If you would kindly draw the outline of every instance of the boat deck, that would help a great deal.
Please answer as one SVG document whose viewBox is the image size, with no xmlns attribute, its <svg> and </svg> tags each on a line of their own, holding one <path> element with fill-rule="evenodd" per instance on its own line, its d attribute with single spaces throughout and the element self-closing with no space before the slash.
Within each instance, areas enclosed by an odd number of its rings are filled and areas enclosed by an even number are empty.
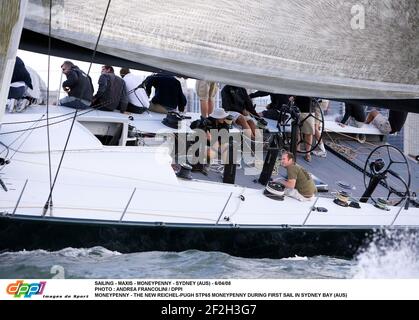
<svg viewBox="0 0 419 320">
<path fill-rule="evenodd" d="M 71 218 L 76 211 L 84 211 L 85 218 L 118 220 L 133 190 L 137 190 L 123 221 L 131 221 L 153 223 L 160 221 L 167 223 L 190 223 L 199 224 L 206 220 L 210 225 L 220 219 L 223 206 L 229 202 L 224 215 L 236 211 L 235 206 L 240 206 L 240 212 L 230 221 L 219 221 L 220 224 L 271 225 L 289 224 L 302 225 L 315 200 L 303 204 L 293 199 L 275 203 L 262 195 L 263 186 L 254 181 L 258 179 L 262 163 L 247 165 L 242 162 L 237 171 L 235 185 L 212 183 L 222 181 L 221 166 L 213 166 L 208 176 L 198 172 L 192 173 L 194 181 L 183 181 L 174 176 L 168 155 L 161 164 L 155 162 L 156 147 L 102 146 L 82 138 L 70 142 L 54 197 L 54 209 L 62 208 L 60 216 Z M 12 162 L 1 172 L 10 190 L 2 201 L 6 213 L 12 212 L 27 177 L 29 182 L 18 209 L 30 214 L 40 215 L 40 209 L 44 204 L 49 191 L 48 170 L 48 159 L 46 155 L 46 136 L 42 130 L 35 130 L 27 137 L 21 137 L 12 143 L 18 145 L 22 139 L 21 152 L 16 153 Z M 389 224 L 398 211 L 399 207 L 394 207 L 388 217 L 383 211 L 368 205 L 375 219 L 364 215 L 362 219 L 352 219 L 360 213 L 348 208 L 341 213 L 339 209 L 332 201 L 335 197 L 333 193 L 338 189 L 336 181 L 342 181 L 355 187 L 351 194 L 355 198 L 359 198 L 365 190 L 362 173 L 347 161 L 344 161 L 330 151 L 326 159 L 313 156 L 310 163 L 304 161 L 302 155 L 298 155 L 297 161 L 328 186 L 328 192 L 318 194 L 322 197 L 317 204 L 328 208 L 332 211 L 327 214 L 329 222 L 308 220 L 306 224 L 349 224 L 349 220 L 342 219 L 341 215 L 348 216 L 352 224 L 367 224 L 366 220 L 383 225 Z M 53 164 L 58 164 L 60 155 L 59 148 L 64 145 L 70 122 L 66 121 L 66 128 L 60 124 L 51 126 L 51 134 L 54 138 L 52 160 Z M 32 107 L 27 113 L 5 115 L 6 124 L 12 120 L 28 120 L 31 116 L 38 120 L 41 109 L 35 111 Z M 97 114 L 93 110 L 91 117 L 102 117 L 103 121 L 120 119 L 125 122 L 130 120 L 127 115 L 106 112 Z M 365 148 L 364 158 L 375 144 L 355 142 L 352 147 Z M 94 138 L 80 123 L 74 129 L 80 136 L 85 135 Z M 383 187 L 379 186 L 374 196 L 384 196 L 388 193 Z M 275 176 L 285 176 L 285 169 L 279 167 Z M 165 194 L 165 203 L 155 202 L 161 194 Z M 200 213 L 196 206 L 206 203 L 206 208 Z M 242 194 L 247 198 L 246 202 L 240 204 L 239 198 Z M 25 122 L 19 125 L 29 127 L 34 124 Z M 2 129 L 8 131 L 11 125 L 4 125 Z M 8 141 L 14 139 L 13 135 L 6 135 Z M 175 210 L 170 203 L 175 203 L 179 208 Z M 396 223 L 408 223 L 404 218 Z M 411 171 L 417 172 L 417 164 Z M 156 203 L 160 205 L 156 213 Z M 255 216 L 254 212 L 259 212 L 260 216 Z M 88 121 L 86 117 L 79 122 Z M 233 198 L 228 200 L 230 192 Z M 357 160 L 362 165 L 362 158 Z M 407 219 L 412 218 L 408 212 Z M 139 167 L 138 158 L 142 161 Z M 330 145 L 331 139 L 325 143 Z M 60 110 L 65 113 L 70 110 Z M 213 203 L 209 198 L 214 197 Z"/>
</svg>

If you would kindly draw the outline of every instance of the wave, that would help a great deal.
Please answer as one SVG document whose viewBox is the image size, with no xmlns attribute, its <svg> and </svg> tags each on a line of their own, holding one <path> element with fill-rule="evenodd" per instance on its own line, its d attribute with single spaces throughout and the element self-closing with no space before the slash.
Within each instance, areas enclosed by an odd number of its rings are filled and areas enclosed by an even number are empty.
<svg viewBox="0 0 419 320">
<path fill-rule="evenodd" d="M 402 279 L 419 278 L 419 245 L 417 233 L 397 230 L 385 230 L 387 231 L 375 232 L 367 247 L 361 250 L 355 259 L 356 265 L 353 270 L 353 278 L 360 279 L 370 278 L 383 279 Z"/>
<path fill-rule="evenodd" d="M 236 257 L 220 252 L 205 252 L 197 250 L 190 250 L 182 252 L 161 252 L 155 251 L 124 254 L 99 247 L 81 249 L 69 248 L 53 252 L 42 250 L 11 252 L 0 254 L 0 278 L 89 278 L 125 278 L 217 278 L 229 279 L 236 278 L 250 279 L 273 278 L 285 278 L 289 279 L 310 278 L 320 279 L 329 278 L 347 278 L 353 265 L 351 261 L 322 256 L 314 257 L 293 257 L 282 259 L 253 259 Z"/>
</svg>

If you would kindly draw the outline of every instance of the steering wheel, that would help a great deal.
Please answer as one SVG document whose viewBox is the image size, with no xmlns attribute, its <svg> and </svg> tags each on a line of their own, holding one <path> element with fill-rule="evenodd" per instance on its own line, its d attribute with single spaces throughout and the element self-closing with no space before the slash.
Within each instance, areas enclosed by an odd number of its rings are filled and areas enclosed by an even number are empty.
<svg viewBox="0 0 419 320">
<path fill-rule="evenodd" d="M 396 147 L 389 145 L 383 145 L 375 148 L 368 156 L 364 167 L 364 186 L 367 188 L 373 175 L 380 174 L 385 177 L 379 183 L 388 190 L 387 198 L 386 199 L 390 205 L 397 206 L 407 198 L 410 197 L 410 191 L 411 177 L 409 164 L 404 154 Z M 371 196 L 371 200 L 377 205 L 377 198 Z"/>
<path fill-rule="evenodd" d="M 317 148 L 321 141 L 323 136 L 324 128 L 324 115 L 318 100 L 313 98 L 311 101 L 310 112 L 306 116 L 302 118 L 298 107 L 291 103 L 287 105 L 282 106 L 279 112 L 279 118 L 277 127 L 278 127 L 281 137 L 289 150 L 291 146 L 291 139 L 290 130 L 286 130 L 291 127 L 292 120 L 297 121 L 298 131 L 297 151 L 298 149 L 297 153 L 304 154 L 310 153 Z M 306 121 L 314 121 L 319 124 L 320 138 L 313 144 L 309 150 L 303 150 L 299 147 L 302 143 L 305 145 L 304 137 L 302 132 L 302 128 Z"/>
</svg>

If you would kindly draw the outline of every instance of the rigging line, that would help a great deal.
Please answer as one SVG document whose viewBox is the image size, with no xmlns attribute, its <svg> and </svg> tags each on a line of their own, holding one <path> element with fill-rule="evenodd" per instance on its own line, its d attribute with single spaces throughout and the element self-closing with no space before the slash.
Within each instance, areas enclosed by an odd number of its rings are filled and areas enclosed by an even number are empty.
<svg viewBox="0 0 419 320">
<path fill-rule="evenodd" d="M 77 117 L 87 114 L 94 111 L 101 111 L 100 108 L 105 106 L 115 101 L 116 97 L 107 101 L 105 101 L 96 105 L 89 110 L 87 110 L 77 115 Z M 17 130 L 4 132 L 0 132 L 0 136 L 3 135 L 16 133 L 28 131 L 30 129 L 25 129 Z M 36 120 L 24 121 L 12 123 L 7 123 L 8 124 L 18 124 L 27 123 L 38 122 L 41 120 Z M 65 119 L 49 124 L 49 126 L 63 122 L 64 122 L 73 118 L 74 117 L 70 117 Z M 68 113 L 51 118 L 52 119 L 54 118 L 58 118 L 69 115 L 72 115 L 76 112 L 71 112 L 69 113 Z M 42 125 L 37 127 L 33 129 L 36 129 L 45 127 L 48 125 Z M 3 123 L 3 125 L 6 124 L 6 123 Z M 111 111 L 107 111 L 105 112 L 109 112 Z"/>
<path fill-rule="evenodd" d="M 339 143 L 339 139 L 337 137 L 336 141 L 334 140 L 330 134 L 330 132 L 326 131 L 327 136 L 328 136 L 331 141 L 332 145 L 333 145 L 341 152 L 346 154 L 349 158 L 353 158 L 354 157 L 350 155 L 347 150 L 354 152 L 349 146 L 345 146 Z"/>
<path fill-rule="evenodd" d="M 40 120 L 26 120 L 28 121 L 24 121 L 6 122 L 2 123 L 2 125 L 12 125 L 23 124 L 37 122 Z M 52 117 L 48 118 L 51 120 L 52 119 L 60 118 L 66 116 L 75 114 L 74 113 L 74 111 L 67 113 Z M 46 120 L 41 120 L 44 121 Z"/>
<path fill-rule="evenodd" d="M 106 101 L 103 102 L 96 105 L 92 109 L 86 110 L 82 113 L 79 113 L 78 116 L 82 116 L 83 115 L 97 110 L 101 112 L 100 107 L 103 107 L 113 102 L 117 98 L 113 98 L 113 99 Z M 12 125 L 29 123 L 38 122 L 41 120 L 36 120 L 17 121 L 13 122 L 3 122 L 2 125 Z M 71 111 L 73 112 L 70 112 L 52 117 L 48 118 L 51 120 L 52 119 L 56 119 L 70 115 L 72 116 L 67 119 L 72 119 L 73 114 L 74 115 L 75 111 Z M 133 88 L 132 90 L 128 91 L 126 95 L 128 95 L 136 91 Z M 7 132 L 5 133 L 0 133 L 0 135 L 9 133 Z M 41 121 L 47 121 L 45 120 L 47 119 L 43 120 Z"/>
<path fill-rule="evenodd" d="M 51 39 L 51 31 L 52 9 L 52 0 L 50 0 L 49 3 L 49 24 L 48 45 L 48 63 L 47 84 L 47 98 L 46 105 L 47 103 L 46 110 L 46 122 L 47 138 L 48 156 L 49 178 L 50 185 L 50 189 L 52 189 L 52 176 L 51 155 L 50 130 L 49 125 L 49 107 L 50 85 L 50 67 Z"/>
<path fill-rule="evenodd" d="M 93 53 L 91 61 L 89 67 L 87 75 L 88 74 L 89 76 L 91 69 L 91 67 L 93 63 L 93 61 L 95 57 L 99 41 L 100 41 L 101 36 L 106 19 L 108 12 L 108 10 L 110 6 L 111 0 L 109 0 L 107 6 L 102 23 L 95 47 Z"/>
<path fill-rule="evenodd" d="M 357 156 L 362 153 L 358 151 L 361 147 L 354 149 L 353 147 L 346 145 L 340 144 L 332 139 L 329 132 L 327 132 L 329 138 L 338 150 L 340 152 L 347 155 L 349 159 L 353 160 L 353 161 L 357 160 L 362 162 L 362 160 L 357 158 Z M 342 136 L 353 140 L 357 141 L 359 140 L 351 136 L 338 132 L 334 131 L 330 131 Z M 366 141 L 364 144 L 375 148 L 377 145 L 373 143 L 369 142 Z M 352 155 L 349 153 L 352 152 Z M 363 147 L 366 148 L 368 147 Z M 349 150 L 350 152 L 347 151 Z"/>
<path fill-rule="evenodd" d="M 9 156 L 10 149 L 9 147 L 0 141 L 0 144 L 4 146 L 6 148 L 0 152 L 0 156 L 4 151 L 6 151 L 6 155 L 4 156 L 4 160 L 7 160 L 8 154 Z M 7 163 L 6 162 L 2 165 L 5 166 Z"/>
<path fill-rule="evenodd" d="M 44 118 L 45 114 L 43 114 L 38 120 L 33 123 L 30 127 L 26 129 L 26 131 L 21 134 L 10 143 L 11 144 L 6 145 L 0 141 L 1 144 L 5 146 L 5 147 L 9 149 L 9 148 L 13 150 L 14 149 L 10 148 L 16 141 L 20 139 L 23 134 L 27 131 L 31 131 L 30 130 L 34 125 L 35 127 L 36 122 L 39 122 Z M 34 127 L 33 130 L 35 129 Z"/>
<path fill-rule="evenodd" d="M 351 139 L 355 141 L 360 141 L 356 138 L 343 133 L 331 130 L 328 130 L 328 132 L 332 132 L 347 138 Z M 377 146 L 373 144 L 373 143 L 366 141 L 364 143 L 374 147 Z"/>
<path fill-rule="evenodd" d="M 180 218 L 187 219 L 191 219 L 203 221 L 214 222 L 214 217 L 198 217 L 194 214 L 211 214 L 214 212 L 202 211 L 193 211 L 193 215 L 179 215 L 175 213 L 184 213 L 186 210 L 177 211 L 169 210 L 163 211 L 159 210 L 159 212 L 153 213 L 158 210 L 143 209 L 136 209 L 129 210 L 125 213 L 132 215 L 140 215 L 156 217 Z M 93 215 L 95 211 L 101 215 L 101 213 L 120 214 L 120 210 L 104 208 L 83 207 L 69 206 L 57 206 L 56 209 L 71 210 L 77 210 L 79 213 L 81 210 L 86 211 L 91 211 Z M 27 205 L 19 206 L 20 209 L 37 209 L 40 207 L 35 204 L 24 202 Z M 127 222 L 141 222 L 141 220 L 124 220 Z M 0 209 L 8 209 L 14 207 L 0 207 Z M 145 210 L 143 211 L 133 211 L 135 210 Z M 154 221 L 149 221 L 150 223 L 154 223 Z M 146 223 L 148 221 L 142 220 Z M 117 219 L 113 221 L 118 221 Z M 149 210 L 149 212 L 145 211 Z"/>
<path fill-rule="evenodd" d="M 39 129 L 46 127 L 47 125 L 41 125 L 39 126 L 34 127 L 36 128 L 31 129 L 31 127 L 19 130 L 10 131 L 6 132 L 1 132 L 0 135 L 4 135 L 17 133 L 24 132 L 32 130 Z M 73 119 L 73 117 L 69 117 L 59 121 L 51 123 L 49 125 L 50 126 L 64 122 L 69 121 L 67 120 Z"/>
<path fill-rule="evenodd" d="M 52 186 L 51 186 L 49 195 L 47 201 L 44 206 L 44 210 L 42 216 L 46 216 L 45 215 L 48 209 L 52 204 L 52 194 L 61 166 L 64 157 L 68 144 L 75 121 L 77 114 L 77 110 L 76 110 L 69 132 L 62 154 L 60 160 L 54 179 Z"/>
<path fill-rule="evenodd" d="M 178 192 L 176 191 L 195 193 L 204 192 L 208 195 L 225 195 L 225 191 L 209 191 L 205 189 L 181 185 L 175 185 L 158 181 L 143 179 L 136 178 L 118 175 L 99 172 L 90 170 L 86 170 L 78 168 L 67 167 L 63 167 L 64 169 L 77 171 L 79 173 L 81 172 L 89 174 L 93 174 L 107 177 L 120 178 L 135 181 L 146 183 L 148 184 L 146 191 L 160 190 L 162 189 L 151 189 L 150 184 L 172 188 L 177 190 L 173 192 Z M 45 164 L 31 161 L 23 160 L 19 159 L 18 162 L 31 164 L 41 166 L 45 166 Z M 73 185 L 84 186 L 79 184 L 69 184 L 63 183 L 63 185 Z M 83 185 L 86 186 L 92 186 L 97 187 L 94 185 Z M 198 181 L 201 182 L 205 183 L 205 181 Z M 258 190 L 257 188 L 253 190 Z"/>
<path fill-rule="evenodd" d="M 234 211 L 227 216 L 230 218 L 231 218 L 237 213 L 239 209 L 241 204 L 243 201 L 241 197 L 243 196 L 246 191 L 246 187 L 241 187 L 243 188 L 241 192 L 240 191 L 239 195 L 235 195 L 237 196 L 238 202 L 237 201 L 236 207 Z"/>
<path fill-rule="evenodd" d="M 108 104 L 109 103 L 113 102 L 113 100 L 110 100 L 110 102 L 104 102 L 100 104 L 99 104 L 93 108 L 77 115 L 77 117 L 81 116 L 94 111 L 101 111 L 100 108 Z M 27 128 L 25 129 L 17 130 L 4 132 L 0 132 L 0 136 L 10 134 L 28 131 L 31 130 Z M 72 116 L 56 122 L 50 123 L 49 126 L 50 126 L 64 122 L 68 120 L 73 119 L 73 116 Z M 63 115 L 58 116 L 55 118 L 72 114 L 72 115 L 76 113 L 75 112 L 71 112 Z M 41 125 L 34 128 L 35 129 L 46 127 L 48 125 Z M 28 123 L 31 122 L 35 122 L 33 121 L 28 121 Z M 39 121 L 38 119 L 37 122 Z"/>
<path fill-rule="evenodd" d="M 79 110 L 76 110 L 74 115 L 65 146 L 55 175 L 53 184 L 52 184 L 47 202 L 45 203 L 43 212 L 42 216 L 46 216 L 45 215 L 48 209 L 51 205 L 52 194 L 59 172 L 67 147 L 74 125 L 77 115 L 77 111 Z M 90 64 L 89 69 L 87 74 L 89 75 L 94 58 L 97 50 L 98 44 L 100 40 L 103 29 L 107 16 L 109 7 L 110 7 L 111 0 L 109 0 L 108 3 L 102 23 L 96 44 L 93 52 L 92 57 Z"/>
<path fill-rule="evenodd" d="M 32 133 L 35 128 L 32 129 L 32 130 L 26 137 L 23 141 L 17 148 L 18 149 L 12 149 L 11 146 L 24 135 L 26 131 L 24 132 L 20 135 L 8 145 L 5 145 L 4 143 L 0 141 L 0 144 L 6 147 L 7 148 L 7 152 L 6 156 L 9 154 L 9 150 L 15 151 L 14 152 L 8 160 L 11 160 L 14 156 L 19 150 L 23 145 Z M 4 164 L 4 166 L 0 168 L 0 172 L 2 171 L 5 166 Z M 42 117 L 38 120 L 40 120 L 46 115 L 42 115 Z M 36 124 L 35 122 L 31 127 L 35 126 Z M 30 131 L 29 129 L 28 131 Z"/>
<path fill-rule="evenodd" d="M 102 176 L 106 177 L 119 178 L 146 183 L 148 184 L 146 189 L 143 190 L 148 191 L 161 191 L 161 186 L 168 187 L 176 190 L 172 192 L 183 192 L 196 193 L 205 192 L 206 195 L 212 195 L 216 196 L 225 194 L 225 191 L 213 191 L 203 190 L 202 188 L 198 188 L 175 185 L 158 181 L 142 179 L 124 176 L 104 173 L 90 170 L 85 170 L 78 168 L 67 167 L 63 167 L 64 169 L 77 171 L 79 173 L 81 172 L 89 174 L 93 174 Z M 45 166 L 44 164 L 31 161 L 23 160 L 15 160 L 22 163 L 26 163 L 41 166 Z M 69 185 L 86 186 L 98 187 L 95 185 L 85 185 L 77 184 L 61 183 L 64 185 Z M 149 184 L 160 186 L 159 189 L 154 189 Z M 117 189 L 122 189 L 120 187 L 114 187 Z M 31 179 L 31 181 L 37 181 L 32 179 Z M 38 182 L 44 182 L 39 180 Z M 139 188 L 137 185 L 137 189 Z M 127 188 L 122 188 L 123 189 Z"/>
</svg>

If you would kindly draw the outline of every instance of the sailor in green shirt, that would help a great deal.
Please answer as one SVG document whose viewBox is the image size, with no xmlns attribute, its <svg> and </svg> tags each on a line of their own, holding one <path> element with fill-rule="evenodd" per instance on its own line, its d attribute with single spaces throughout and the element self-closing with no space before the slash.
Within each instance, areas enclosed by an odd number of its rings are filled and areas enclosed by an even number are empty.
<svg viewBox="0 0 419 320">
<path fill-rule="evenodd" d="M 285 195 L 292 197 L 301 201 L 310 201 L 317 191 L 316 187 L 313 180 L 311 176 L 304 168 L 299 165 L 295 163 L 295 159 L 293 153 L 287 152 L 282 155 L 281 161 L 281 165 L 287 170 L 287 179 L 279 181 L 285 186 Z"/>
</svg>

